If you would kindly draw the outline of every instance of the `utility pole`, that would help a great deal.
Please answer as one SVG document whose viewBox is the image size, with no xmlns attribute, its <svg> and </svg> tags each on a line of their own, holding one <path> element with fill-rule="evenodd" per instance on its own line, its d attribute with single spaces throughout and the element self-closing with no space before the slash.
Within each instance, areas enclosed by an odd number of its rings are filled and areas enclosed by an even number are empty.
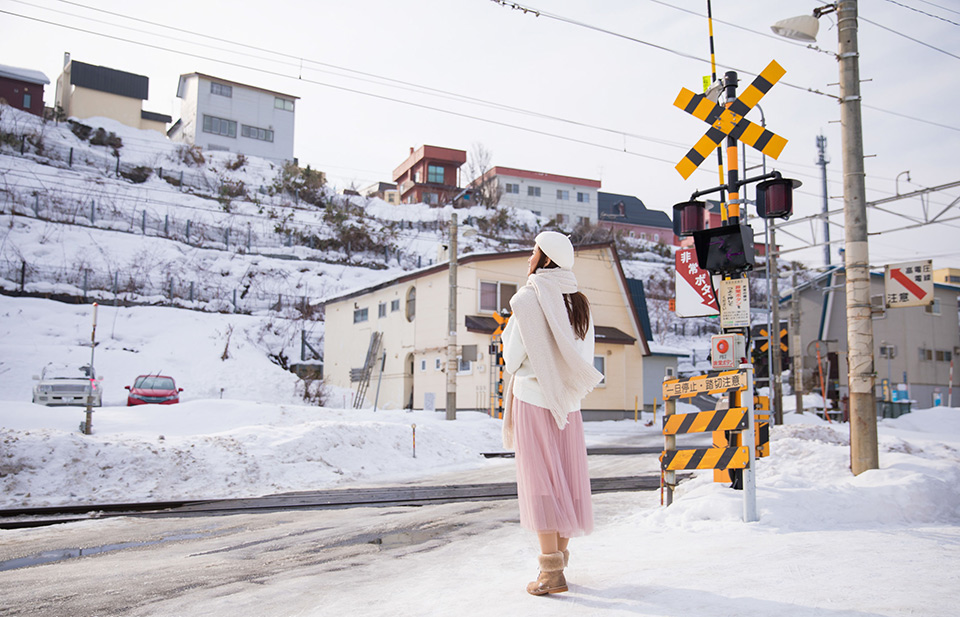
<svg viewBox="0 0 960 617">
<path fill-rule="evenodd" d="M 803 389 L 802 366 L 802 350 L 800 330 L 800 302 L 796 270 L 792 275 L 792 294 L 790 328 L 790 348 L 792 357 L 791 372 L 793 377 L 795 400 L 795 410 L 798 414 L 803 412 L 802 393 Z"/>
<path fill-rule="evenodd" d="M 446 420 L 456 420 L 456 407 L 457 389 L 456 378 L 458 370 L 457 347 L 457 259 L 458 252 L 457 245 L 457 213 L 453 212 L 451 216 L 448 260 L 449 264 L 449 291 L 448 324 L 447 364 L 446 385 Z"/>
<path fill-rule="evenodd" d="M 823 196 L 822 211 L 823 215 L 824 251 L 824 261 L 826 266 L 831 265 L 830 226 L 829 220 L 827 216 L 829 209 L 828 201 L 827 174 L 826 168 L 828 161 L 825 156 L 826 152 L 826 137 L 820 134 L 816 139 L 818 154 L 818 158 L 817 165 L 821 167 L 822 189 Z"/>
<path fill-rule="evenodd" d="M 766 249 L 769 256 L 770 272 L 770 292 L 771 324 L 768 340 L 771 352 L 769 365 L 770 385 L 772 395 L 771 406 L 775 424 L 780 426 L 783 422 L 782 399 L 782 387 L 781 376 L 782 368 L 780 340 L 779 283 L 779 272 L 777 262 L 775 227 L 772 223 L 769 227 L 769 243 Z"/>
<path fill-rule="evenodd" d="M 837 3 L 839 48 L 842 142 L 844 183 L 845 250 L 848 370 L 851 449 L 851 468 L 854 475 L 879 467 L 875 390 L 875 376 L 870 291 L 869 252 L 868 246 L 859 69 L 858 34 L 858 6 L 856 0 L 842 0 Z"/>
</svg>

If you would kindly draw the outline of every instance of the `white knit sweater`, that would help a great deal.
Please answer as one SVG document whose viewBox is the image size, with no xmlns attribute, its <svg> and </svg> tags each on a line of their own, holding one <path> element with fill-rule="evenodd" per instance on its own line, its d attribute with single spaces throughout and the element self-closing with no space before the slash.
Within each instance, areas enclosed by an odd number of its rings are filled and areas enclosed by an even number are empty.
<svg viewBox="0 0 960 617">
<path fill-rule="evenodd" d="M 505 365 L 505 371 L 514 375 L 513 396 L 526 403 L 547 408 L 549 407 L 531 365 L 518 328 L 516 320 L 511 319 L 502 333 L 503 348 L 503 354 Z M 591 315 L 588 330 L 584 339 L 578 339 L 574 336 L 574 344 L 580 356 L 586 361 L 593 364 L 595 345 L 594 323 Z M 580 410 L 579 406 L 565 411 L 570 412 Z"/>
</svg>

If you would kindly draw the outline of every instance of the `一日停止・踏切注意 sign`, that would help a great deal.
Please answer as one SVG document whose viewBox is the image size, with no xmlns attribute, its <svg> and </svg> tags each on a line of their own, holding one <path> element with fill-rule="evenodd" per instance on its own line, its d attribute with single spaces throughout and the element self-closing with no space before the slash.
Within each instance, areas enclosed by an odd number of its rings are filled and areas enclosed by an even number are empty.
<svg viewBox="0 0 960 617">
<path fill-rule="evenodd" d="M 695 249 L 691 247 L 678 249 L 675 254 L 676 310 L 677 316 L 682 317 L 714 316 L 719 314 L 719 309 L 714 292 L 710 272 L 699 267 Z"/>
</svg>

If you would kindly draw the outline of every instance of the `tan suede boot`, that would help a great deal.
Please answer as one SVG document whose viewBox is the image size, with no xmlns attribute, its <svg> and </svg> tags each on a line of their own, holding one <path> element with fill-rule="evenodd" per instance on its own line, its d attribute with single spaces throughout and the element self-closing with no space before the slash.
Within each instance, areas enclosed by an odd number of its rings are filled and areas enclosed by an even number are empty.
<svg viewBox="0 0 960 617">
<path fill-rule="evenodd" d="M 537 580 L 528 584 L 527 589 L 528 593 L 535 595 L 541 595 L 564 592 L 568 590 L 565 578 L 563 574 L 564 558 L 563 553 L 558 552 L 547 554 L 541 554 L 539 558 L 540 572 Z"/>
<path fill-rule="evenodd" d="M 561 551 L 563 556 L 563 562 L 564 568 L 568 567 L 569 563 L 569 550 L 565 549 L 566 550 Z"/>
</svg>

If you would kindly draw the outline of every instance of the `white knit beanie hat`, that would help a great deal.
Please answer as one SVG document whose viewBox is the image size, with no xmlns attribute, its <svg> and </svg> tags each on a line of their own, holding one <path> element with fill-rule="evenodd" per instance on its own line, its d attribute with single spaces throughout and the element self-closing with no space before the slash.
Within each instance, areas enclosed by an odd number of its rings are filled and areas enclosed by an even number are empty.
<svg viewBox="0 0 960 617">
<path fill-rule="evenodd" d="M 541 251 L 562 269 L 572 269 L 574 262 L 574 249 L 572 244 L 568 237 L 561 233 L 553 231 L 544 231 L 535 237 L 535 244 L 540 247 Z"/>
</svg>

